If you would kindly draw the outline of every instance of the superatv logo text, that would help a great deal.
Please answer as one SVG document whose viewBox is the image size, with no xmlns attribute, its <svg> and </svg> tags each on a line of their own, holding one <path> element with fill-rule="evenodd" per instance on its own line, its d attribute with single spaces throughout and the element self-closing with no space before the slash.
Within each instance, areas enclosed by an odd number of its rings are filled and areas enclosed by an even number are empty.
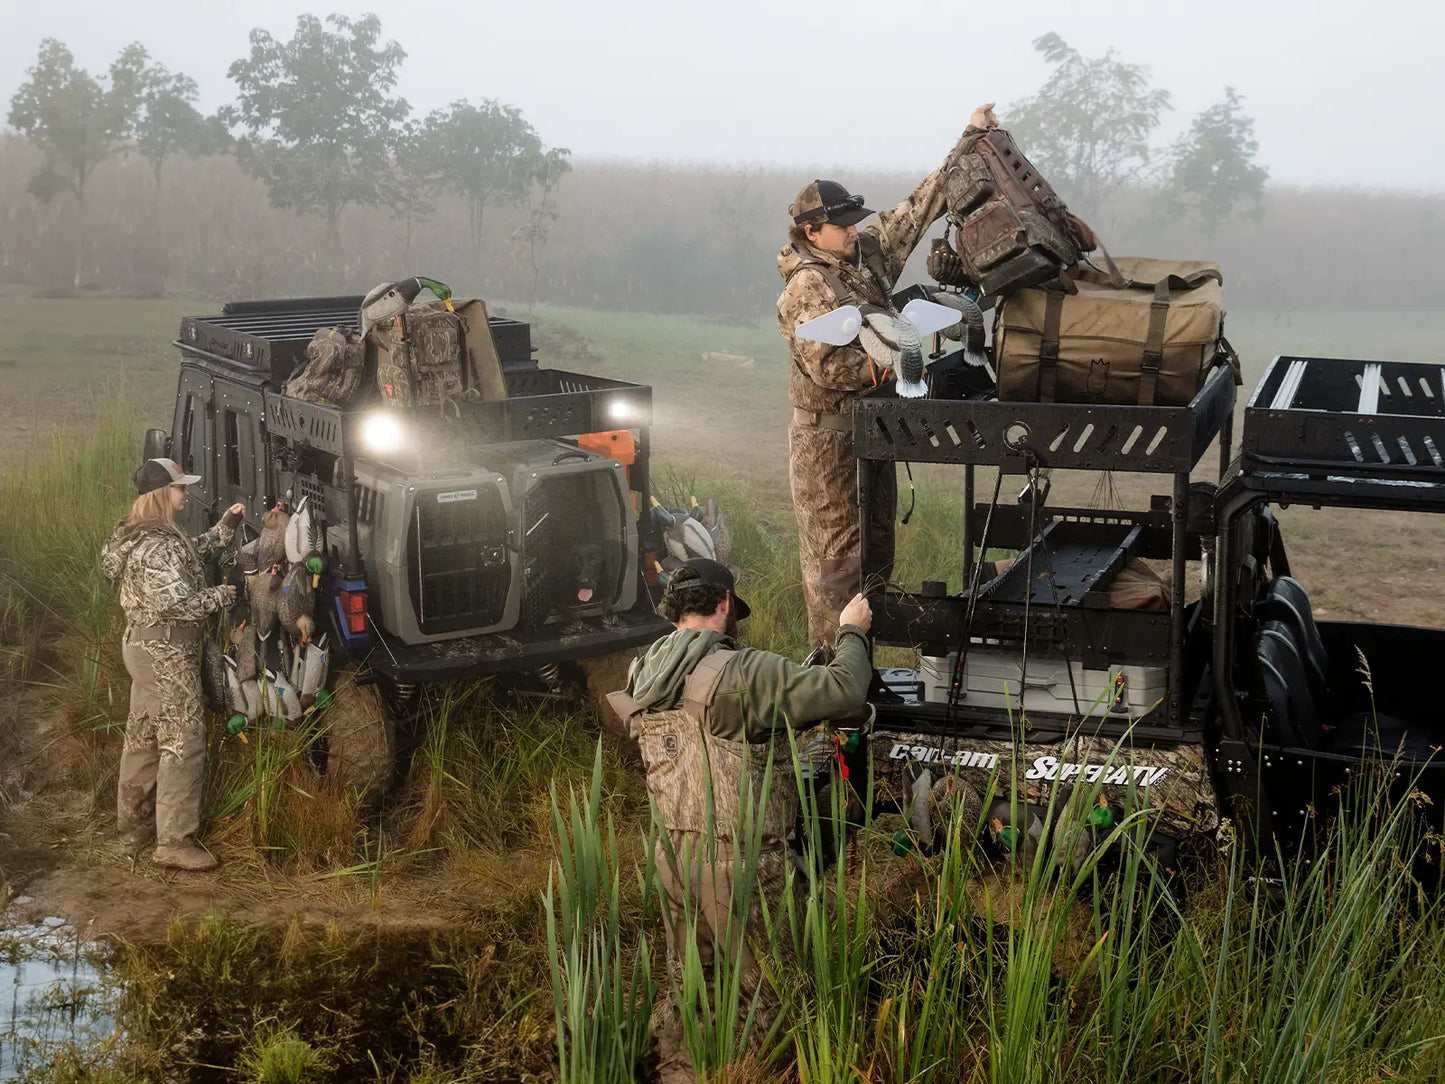
<svg viewBox="0 0 1445 1084">
<path fill-rule="evenodd" d="M 1133 784 L 1143 788 L 1157 784 L 1166 777 L 1169 769 L 1146 764 L 1118 765 L 1072 762 L 1062 762 L 1056 757 L 1044 756 L 1033 759 L 1032 765 L 1025 773 L 1026 779 L 1065 782 L 1076 778 L 1084 782 L 1111 785 Z M 999 754 L 964 749 L 948 750 L 937 747 L 895 742 L 890 751 L 889 758 L 939 764 L 952 767 L 992 770 L 998 766 Z"/>
<path fill-rule="evenodd" d="M 1025 774 L 1025 778 L 1032 780 L 1067 781 L 1077 776 L 1087 783 L 1099 782 L 1105 785 L 1126 784 L 1132 782 L 1138 786 L 1151 786 L 1163 780 L 1169 768 L 1146 765 L 1116 765 L 1068 762 L 1060 762 L 1057 758 L 1045 756 L 1034 759 L 1033 765 Z"/>
</svg>

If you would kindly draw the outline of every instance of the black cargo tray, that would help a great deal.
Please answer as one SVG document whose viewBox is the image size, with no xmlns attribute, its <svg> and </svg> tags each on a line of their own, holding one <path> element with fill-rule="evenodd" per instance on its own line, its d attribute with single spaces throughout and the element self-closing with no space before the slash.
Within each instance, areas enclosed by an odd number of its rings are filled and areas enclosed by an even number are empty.
<svg viewBox="0 0 1445 1084">
<path fill-rule="evenodd" d="M 872 632 L 878 643 L 900 646 L 931 646 L 934 653 L 958 648 L 965 634 L 1000 643 L 1028 643 L 1083 660 L 1088 667 L 1121 662 L 1163 666 L 1168 660 L 1172 615 L 1166 611 L 1117 610 L 1110 607 L 1108 586 L 1139 548 L 1145 527 L 1128 523 L 1091 523 L 1063 520 L 1050 523 L 1036 538 L 1030 552 L 1026 550 L 1004 574 L 981 588 L 971 628 L 968 624 L 969 599 L 964 595 L 936 596 L 890 591 L 875 598 Z"/>
<path fill-rule="evenodd" d="M 946 366 L 929 377 L 937 398 L 901 399 L 890 385 L 859 398 L 854 418 L 855 451 L 859 458 L 871 460 L 993 465 L 1018 474 L 1031 464 L 1061 468 L 1157 473 L 1190 471 L 1233 414 L 1236 386 L 1230 369 L 1217 367 L 1187 406 L 1163 406 L 1006 402 L 980 397 L 972 381 L 956 379 Z M 962 388 L 963 397 L 945 397 Z"/>
<path fill-rule="evenodd" d="M 1108 585 L 1138 548 L 1144 527 L 1136 525 L 1055 521 L 1049 524 L 1003 575 L 986 586 L 981 597 L 991 602 L 1039 606 L 1085 606 L 1109 608 Z"/>
</svg>

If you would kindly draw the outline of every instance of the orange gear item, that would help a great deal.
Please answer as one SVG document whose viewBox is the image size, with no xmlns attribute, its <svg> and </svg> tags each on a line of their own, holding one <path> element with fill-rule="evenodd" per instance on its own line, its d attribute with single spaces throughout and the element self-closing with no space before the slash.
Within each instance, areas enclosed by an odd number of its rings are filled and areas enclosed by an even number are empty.
<svg viewBox="0 0 1445 1084">
<path fill-rule="evenodd" d="M 636 440 L 630 430 L 613 430 L 580 435 L 577 439 L 578 446 L 582 449 L 615 460 L 623 465 L 630 491 L 631 487 L 631 469 L 636 459 Z M 634 491 L 632 496 L 633 514 L 637 512 L 637 497 Z"/>
<path fill-rule="evenodd" d="M 636 441 L 630 430 L 616 430 L 599 432 L 581 435 L 577 439 L 579 447 L 599 455 L 616 460 L 629 469 L 636 461 Z"/>
</svg>

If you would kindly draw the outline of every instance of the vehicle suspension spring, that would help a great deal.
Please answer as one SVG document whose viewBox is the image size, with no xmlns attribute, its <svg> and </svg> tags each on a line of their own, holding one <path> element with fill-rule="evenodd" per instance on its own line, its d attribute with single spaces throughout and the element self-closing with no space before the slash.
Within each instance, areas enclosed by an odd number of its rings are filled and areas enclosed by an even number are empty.
<svg viewBox="0 0 1445 1084">
<path fill-rule="evenodd" d="M 393 700 L 399 705 L 406 704 L 415 698 L 418 686 L 414 683 L 397 683 L 394 688 Z"/>
<path fill-rule="evenodd" d="M 550 692 L 560 695 L 563 690 L 563 680 L 560 668 L 555 662 L 538 667 L 537 674 L 547 686 Z"/>
</svg>

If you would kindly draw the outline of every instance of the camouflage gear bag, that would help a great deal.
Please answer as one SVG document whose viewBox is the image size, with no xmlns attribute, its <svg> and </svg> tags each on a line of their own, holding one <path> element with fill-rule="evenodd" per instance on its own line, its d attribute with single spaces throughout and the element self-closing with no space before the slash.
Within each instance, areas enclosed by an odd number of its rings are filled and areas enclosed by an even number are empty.
<svg viewBox="0 0 1445 1084">
<path fill-rule="evenodd" d="M 1089 227 L 1071 213 L 1046 181 L 1016 147 L 1007 131 L 992 128 L 977 136 L 969 150 L 949 171 L 943 188 L 956 238 L 960 276 L 986 294 L 1001 294 L 1054 279 L 1077 263 L 1081 254 L 1099 246 Z M 950 272 L 953 268 L 945 245 L 930 253 L 930 270 Z M 962 285 L 957 272 L 938 280 L 949 285 Z"/>
<path fill-rule="evenodd" d="M 306 364 L 284 384 L 283 394 L 293 398 L 345 407 L 349 406 L 361 388 L 366 372 L 365 344 L 358 333 L 337 328 L 319 329 L 306 349 Z"/>
<path fill-rule="evenodd" d="M 365 336 L 376 357 L 377 383 L 384 405 L 402 407 L 435 406 L 466 397 L 471 386 L 462 317 L 439 301 L 412 306 L 388 322 L 372 327 Z"/>
</svg>

